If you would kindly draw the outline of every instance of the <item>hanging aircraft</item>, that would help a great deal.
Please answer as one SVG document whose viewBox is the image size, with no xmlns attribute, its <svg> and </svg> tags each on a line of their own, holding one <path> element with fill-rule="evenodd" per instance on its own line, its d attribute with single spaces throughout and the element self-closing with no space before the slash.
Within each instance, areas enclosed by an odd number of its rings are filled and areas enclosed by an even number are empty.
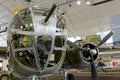
<svg viewBox="0 0 120 80">
<path fill-rule="evenodd" d="M 11 73 L 15 76 L 23 79 L 24 78 L 34 78 L 34 76 L 44 76 L 52 74 L 62 69 L 73 69 L 71 68 L 81 69 L 87 65 L 91 64 L 91 72 L 92 80 L 98 80 L 98 78 L 94 62 L 97 58 L 99 52 L 98 47 L 102 45 L 105 41 L 109 39 L 113 33 L 112 31 L 105 37 L 98 43 L 100 44 L 94 45 L 95 44 L 84 42 L 86 43 L 80 44 L 74 43 L 68 40 L 67 39 L 67 34 L 66 21 L 64 16 L 60 12 L 56 11 L 55 10 L 58 5 L 54 4 L 50 10 L 46 8 L 40 7 L 29 7 L 22 9 L 15 14 L 12 20 L 8 29 L 8 42 L 7 40 L 8 46 L 8 52 L 7 50 L 8 56 L 8 67 Z"/>
</svg>

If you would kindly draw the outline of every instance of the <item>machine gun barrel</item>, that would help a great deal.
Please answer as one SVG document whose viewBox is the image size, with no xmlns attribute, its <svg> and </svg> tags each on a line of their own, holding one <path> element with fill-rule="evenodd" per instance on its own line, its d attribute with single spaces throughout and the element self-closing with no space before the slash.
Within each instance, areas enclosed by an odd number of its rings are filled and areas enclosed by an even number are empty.
<svg viewBox="0 0 120 80">
<path fill-rule="evenodd" d="M 46 23 L 49 19 L 52 14 L 58 5 L 59 6 L 60 6 L 71 3 L 72 2 L 77 1 L 75 0 L 69 0 L 71 1 L 67 1 L 63 3 L 57 5 L 55 4 L 54 3 L 50 10 L 48 14 L 44 20 L 44 23 Z"/>
<path fill-rule="evenodd" d="M 45 24 L 47 22 L 54 11 L 56 9 L 57 5 L 55 4 L 54 3 L 48 14 L 44 20 Z"/>
</svg>

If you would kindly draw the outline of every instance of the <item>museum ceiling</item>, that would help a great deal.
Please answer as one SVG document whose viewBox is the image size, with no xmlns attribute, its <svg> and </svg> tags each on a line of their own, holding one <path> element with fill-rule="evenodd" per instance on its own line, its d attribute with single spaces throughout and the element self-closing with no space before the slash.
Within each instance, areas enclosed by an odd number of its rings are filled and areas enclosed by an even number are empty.
<svg viewBox="0 0 120 80">
<path fill-rule="evenodd" d="M 111 29 L 111 25 L 110 20 L 111 16 L 118 15 L 120 15 L 120 0 L 114 0 L 103 4 L 92 6 L 86 4 L 86 1 L 88 0 L 81 0 L 81 4 L 79 6 L 76 2 L 76 0 L 71 3 L 68 3 L 65 5 L 59 6 L 59 10 L 61 10 L 61 12 L 65 13 L 66 18 L 68 26 L 68 32 L 69 36 L 80 36 L 82 37 L 88 35 L 96 34 L 98 32 L 102 32 L 107 31 Z M 23 6 L 23 5 L 27 6 L 27 3 L 23 1 L 26 1 L 24 0 L 0 0 L 0 27 L 9 27 L 9 22 L 10 22 L 13 15 L 13 11 L 16 7 Z M 66 4 L 66 1 L 68 2 L 71 0 L 37 0 L 33 0 L 33 2 L 29 4 L 35 6 L 37 6 L 35 5 L 42 7 L 50 8 L 54 2 L 55 3 L 60 4 L 65 2 Z M 93 0 L 94 4 L 95 3 L 103 0 Z"/>
</svg>

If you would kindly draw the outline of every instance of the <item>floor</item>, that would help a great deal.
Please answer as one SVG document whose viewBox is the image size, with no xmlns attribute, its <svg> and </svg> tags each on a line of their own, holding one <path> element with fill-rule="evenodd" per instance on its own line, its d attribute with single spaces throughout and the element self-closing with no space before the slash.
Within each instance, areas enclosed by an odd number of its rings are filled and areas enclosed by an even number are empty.
<svg viewBox="0 0 120 80">
<path fill-rule="evenodd" d="M 99 80 L 120 80 L 120 72 L 107 72 L 109 73 L 100 72 L 99 74 L 98 72 Z M 75 77 L 75 80 L 92 80 L 89 72 L 82 72 L 78 73 L 73 73 Z M 48 77 L 44 78 L 41 79 L 43 80 L 64 80 L 64 78 L 63 74 L 59 73 L 55 74 L 54 74 Z M 47 78 L 49 79 L 46 79 Z"/>
</svg>

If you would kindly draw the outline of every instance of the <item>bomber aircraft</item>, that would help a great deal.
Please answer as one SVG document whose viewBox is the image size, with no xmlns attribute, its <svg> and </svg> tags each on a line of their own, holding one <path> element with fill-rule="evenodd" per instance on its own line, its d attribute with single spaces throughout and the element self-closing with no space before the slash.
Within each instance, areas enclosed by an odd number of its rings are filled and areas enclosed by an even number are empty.
<svg viewBox="0 0 120 80">
<path fill-rule="evenodd" d="M 96 45 L 95 44 L 86 42 L 81 44 L 74 43 L 68 40 L 67 39 L 67 25 L 65 17 L 59 11 L 55 11 L 56 7 L 60 5 L 54 4 L 53 5 L 50 10 L 49 9 L 41 7 L 27 7 L 20 10 L 15 14 L 7 30 L 8 34 L 7 43 L 8 65 L 8 68 L 13 75 L 20 78 L 24 80 L 27 79 L 32 80 L 39 79 L 36 77 L 40 76 L 40 77 L 52 74 L 61 70 L 70 69 L 82 69 L 90 64 L 91 68 L 91 72 L 92 80 L 98 80 L 98 78 L 94 62 L 97 58 L 99 52 L 98 47 L 100 46 L 106 41 L 110 38 L 113 33 L 113 31 L 112 31 L 107 35 Z M 70 79 L 66 79 L 64 80 L 68 80 Z"/>
</svg>

